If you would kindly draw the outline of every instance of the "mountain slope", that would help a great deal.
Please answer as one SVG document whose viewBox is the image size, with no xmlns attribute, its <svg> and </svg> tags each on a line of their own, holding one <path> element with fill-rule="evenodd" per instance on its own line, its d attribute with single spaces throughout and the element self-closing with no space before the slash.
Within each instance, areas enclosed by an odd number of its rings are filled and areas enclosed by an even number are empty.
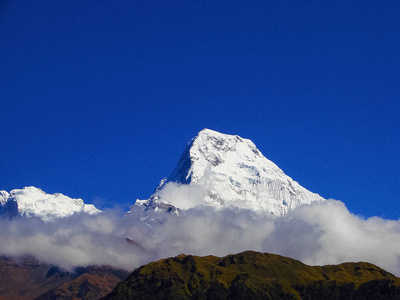
<svg viewBox="0 0 400 300">
<path fill-rule="evenodd" d="M 27 299 L 32 299 L 53 288 L 71 279 L 71 274 L 60 271 L 50 265 L 42 264 L 31 257 L 26 257 L 22 259 L 16 260 L 9 257 L 0 257 L 0 299 L 17 299 L 22 300 Z"/>
<path fill-rule="evenodd" d="M 89 267 L 77 269 L 76 272 L 66 272 L 59 269 L 58 267 L 41 263 L 32 257 L 25 257 L 20 259 L 16 259 L 8 257 L 0 257 L 0 299 L 12 300 L 51 299 L 98 299 L 104 296 L 112 290 L 118 282 L 126 278 L 128 274 L 128 272 L 107 266 Z"/>
<path fill-rule="evenodd" d="M 290 258 L 272 254 L 247 251 L 241 253 L 220 258 L 214 256 L 200 257 L 188 255 L 182 255 L 150 263 L 135 270 L 126 280 L 119 284 L 105 299 L 251 299 L 375 299 L 400 299 L 400 279 L 380 268 L 368 263 L 346 263 L 338 265 L 312 267 Z"/>
<path fill-rule="evenodd" d="M 101 267 L 88 267 L 81 270 L 82 274 L 71 280 L 48 291 L 35 299 L 36 300 L 61 299 L 75 299 L 96 300 L 103 297 L 112 291 L 119 282 L 127 277 L 128 272 L 107 266 Z"/>
<path fill-rule="evenodd" d="M 5 191 L 0 191 L 0 215 L 6 216 L 11 218 L 19 216 L 26 217 L 38 217 L 47 222 L 55 220 L 55 219 L 69 216 L 75 213 L 80 213 L 95 214 L 101 212 L 93 204 L 84 204 L 83 200 L 70 198 L 60 193 L 52 194 L 47 194 L 43 191 L 33 186 L 20 189 L 14 189 L 9 193 Z"/>
<path fill-rule="evenodd" d="M 276 165 L 262 155 L 253 142 L 235 135 L 229 135 L 205 129 L 189 142 L 176 167 L 168 178 L 163 181 L 149 200 L 140 201 L 136 204 L 148 210 L 152 207 L 160 207 L 160 203 L 171 204 L 180 209 L 186 209 L 201 204 L 218 208 L 230 206 L 249 209 L 256 211 L 266 211 L 279 216 L 284 215 L 290 210 L 304 204 L 309 204 L 315 201 L 324 201 L 322 197 L 305 189 L 287 175 Z M 173 183 L 180 185 L 184 185 L 194 188 L 187 194 L 205 194 L 200 201 L 194 201 L 188 198 L 186 202 L 180 201 L 177 206 L 177 201 L 168 191 Z"/>
</svg>

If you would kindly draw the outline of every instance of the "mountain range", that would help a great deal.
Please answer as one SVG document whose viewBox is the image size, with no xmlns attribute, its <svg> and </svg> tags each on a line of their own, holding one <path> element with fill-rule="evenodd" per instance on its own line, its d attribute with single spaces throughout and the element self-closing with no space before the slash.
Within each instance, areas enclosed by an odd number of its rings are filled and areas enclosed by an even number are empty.
<svg viewBox="0 0 400 300">
<path fill-rule="evenodd" d="M 269 213 L 278 216 L 286 215 L 288 211 L 302 205 L 326 200 L 319 195 L 309 191 L 288 176 L 275 164 L 264 156 L 251 140 L 242 138 L 236 135 L 223 134 L 209 129 L 204 129 L 188 143 L 176 167 L 169 176 L 161 181 L 153 194 L 146 200 L 137 200 L 129 213 L 135 210 L 140 210 L 145 219 L 151 219 L 151 214 L 168 212 L 176 213 L 196 206 L 203 205 L 219 209 L 226 207 L 234 207 Z M 37 217 L 47 222 L 66 217 L 76 213 L 96 214 L 101 212 L 93 205 L 84 203 L 82 199 L 73 199 L 59 193 L 50 195 L 35 187 L 26 187 L 22 189 L 15 189 L 10 192 L 0 190 L 0 215 L 5 215 L 11 217 Z M 177 186 L 187 187 L 187 196 L 184 200 L 176 197 L 172 191 Z"/>
<path fill-rule="evenodd" d="M 135 270 L 125 281 L 121 282 L 106 299 L 303 299 L 400 299 L 400 279 L 380 268 L 368 263 L 350 263 L 328 266 L 308 266 L 290 258 L 259 252 L 247 251 L 237 254 L 232 254 L 224 257 L 181 255 L 150 263 Z M 302 206 L 326 201 L 323 197 L 306 189 L 287 175 L 275 164 L 265 157 L 252 141 L 233 135 L 224 134 L 205 128 L 188 143 L 177 165 L 168 177 L 162 179 L 149 199 L 137 200 L 123 219 L 128 225 L 131 217 L 138 218 L 140 225 L 137 230 L 152 230 L 152 224 L 158 223 L 156 234 L 163 235 L 165 217 L 171 217 L 180 222 L 180 216 L 190 213 L 190 209 L 222 211 L 227 208 L 238 213 L 246 211 L 258 216 L 268 216 L 270 220 L 283 220 L 290 211 Z M 98 299 L 105 296 L 120 281 L 126 277 L 127 272 L 107 266 L 85 266 L 74 272 L 67 272 L 55 266 L 41 263 L 32 258 L 3 256 L 0 262 L 0 278 L 4 284 L 0 286 L 0 299 Z M 53 227 L 53 223 L 76 214 L 104 216 L 103 212 L 91 204 L 85 204 L 82 199 L 74 199 L 59 193 L 49 194 L 33 186 L 9 191 L 0 191 L 0 215 L 11 223 L 24 218 L 38 218 L 46 223 L 34 221 L 37 226 Z M 118 235 L 116 244 L 123 240 L 124 245 L 129 245 L 128 256 L 136 252 L 143 257 L 156 249 L 144 247 L 136 241 L 134 235 Z M 112 226 L 102 223 L 105 219 L 98 218 L 90 228 L 96 231 L 95 237 L 105 237 L 102 232 Z M 54 239 L 63 243 L 68 241 L 62 233 Z M 83 244 L 79 236 L 75 240 L 79 247 Z M 163 244 L 149 243 L 154 248 Z M 143 232 L 142 239 L 147 236 Z"/>
</svg>

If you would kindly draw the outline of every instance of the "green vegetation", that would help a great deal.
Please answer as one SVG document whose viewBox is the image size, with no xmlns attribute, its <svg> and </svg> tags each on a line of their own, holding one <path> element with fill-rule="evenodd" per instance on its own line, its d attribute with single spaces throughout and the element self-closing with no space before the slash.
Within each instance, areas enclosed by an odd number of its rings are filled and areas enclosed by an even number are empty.
<svg viewBox="0 0 400 300">
<path fill-rule="evenodd" d="M 213 256 L 200 257 L 188 255 L 182 255 L 150 263 L 137 269 L 124 281 L 118 285 L 112 293 L 108 295 L 105 299 L 235 299 L 358 299 L 400 299 L 400 279 L 378 267 L 368 263 L 346 263 L 338 265 L 315 267 L 309 266 L 291 258 L 265 253 L 247 251 L 241 253 L 220 258 Z"/>
</svg>

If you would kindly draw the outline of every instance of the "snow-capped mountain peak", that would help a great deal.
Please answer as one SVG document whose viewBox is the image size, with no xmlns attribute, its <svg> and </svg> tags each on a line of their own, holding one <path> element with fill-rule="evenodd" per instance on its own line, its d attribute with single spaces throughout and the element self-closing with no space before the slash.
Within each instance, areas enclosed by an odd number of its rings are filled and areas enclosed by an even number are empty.
<svg viewBox="0 0 400 300">
<path fill-rule="evenodd" d="M 55 220 L 55 219 L 69 216 L 75 213 L 80 213 L 95 214 L 101 212 L 93 204 L 85 204 L 82 199 L 74 199 L 66 196 L 60 193 L 48 194 L 38 188 L 31 186 L 21 189 L 14 189 L 9 193 L 5 191 L 0 191 L 0 215 L 5 215 L 9 217 L 23 216 L 26 217 L 38 217 L 47 222 Z"/>
<path fill-rule="evenodd" d="M 223 134 L 209 129 L 204 129 L 189 142 L 180 159 L 177 166 L 168 178 L 162 184 L 148 201 L 147 208 L 156 203 L 165 202 L 173 205 L 177 203 L 172 193 L 167 193 L 169 186 L 174 183 L 179 185 L 196 187 L 197 191 L 201 190 L 205 193 L 201 204 L 218 208 L 229 206 L 250 209 L 256 211 L 266 211 L 278 216 L 284 215 L 290 210 L 298 206 L 316 201 L 324 201 L 322 197 L 305 189 L 283 172 L 276 164 L 264 157 L 251 140 L 242 138 L 236 135 Z M 183 209 L 200 204 L 198 200 L 193 205 L 185 203 Z M 187 201 L 192 201 L 189 196 Z"/>
<path fill-rule="evenodd" d="M 249 161 L 255 168 L 257 163 L 274 176 L 284 173 L 275 164 L 264 157 L 251 140 L 242 138 L 236 135 L 230 135 L 224 134 L 208 129 L 203 129 L 197 136 L 190 141 L 181 158 L 176 169 L 169 176 L 168 181 L 172 181 L 184 184 L 185 183 L 195 182 L 198 183 L 204 181 L 208 170 L 212 170 L 219 173 L 233 174 L 237 172 L 237 167 L 240 167 L 242 171 L 248 167 L 250 167 L 252 173 L 256 172 L 249 166 L 244 164 Z M 249 174 L 249 179 L 252 174 Z"/>
</svg>

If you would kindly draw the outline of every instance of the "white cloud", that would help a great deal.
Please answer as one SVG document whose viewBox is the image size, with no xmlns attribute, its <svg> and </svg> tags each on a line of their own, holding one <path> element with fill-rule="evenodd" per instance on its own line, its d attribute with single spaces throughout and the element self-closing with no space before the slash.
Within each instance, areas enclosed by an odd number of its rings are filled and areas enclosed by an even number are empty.
<svg viewBox="0 0 400 300">
<path fill-rule="evenodd" d="M 324 203 L 310 205 L 301 207 L 291 212 L 286 218 L 282 218 L 277 222 L 274 234 L 269 238 L 274 246 L 273 249 L 277 252 L 294 257 L 311 264 L 329 264 L 350 261 L 367 261 L 378 265 L 390 271 L 400 275 L 399 257 L 400 253 L 400 222 L 376 217 L 365 219 L 350 213 L 341 201 L 330 200 Z M 292 247 L 288 247 L 284 242 L 279 243 L 280 235 L 292 243 Z M 296 227 L 295 231 L 290 229 Z"/>
<path fill-rule="evenodd" d="M 163 198 L 163 200 L 168 202 L 174 206 L 185 210 L 201 205 L 205 203 L 204 199 L 206 195 L 206 190 L 203 186 L 199 185 L 193 183 L 189 185 L 184 185 L 178 184 L 174 182 L 169 182 L 165 184 L 162 190 L 161 190 L 155 194 Z M 187 200 L 190 199 L 190 201 Z"/>
<path fill-rule="evenodd" d="M 219 210 L 204 206 L 188 207 L 177 221 L 176 215 L 168 215 L 165 223 L 148 226 L 133 214 L 123 217 L 117 212 L 107 211 L 97 215 L 76 215 L 51 223 L 45 223 L 37 219 L 0 220 L 0 254 L 16 256 L 30 254 L 45 262 L 58 265 L 67 269 L 76 266 L 92 264 L 108 264 L 130 270 L 150 261 L 183 253 L 198 255 L 224 255 L 250 249 L 252 250 L 275 253 L 295 258 L 309 264 L 331 264 L 349 261 L 368 261 L 400 276 L 400 222 L 376 217 L 365 219 L 350 213 L 341 201 L 330 200 L 325 202 L 302 206 L 292 211 L 284 218 L 237 208 L 227 208 Z M 193 190 L 171 185 L 171 190 L 166 190 L 164 196 L 173 197 L 177 204 L 192 198 L 196 201 L 201 197 Z M 136 241 L 148 249 L 146 253 L 126 242 L 126 237 Z"/>
</svg>

